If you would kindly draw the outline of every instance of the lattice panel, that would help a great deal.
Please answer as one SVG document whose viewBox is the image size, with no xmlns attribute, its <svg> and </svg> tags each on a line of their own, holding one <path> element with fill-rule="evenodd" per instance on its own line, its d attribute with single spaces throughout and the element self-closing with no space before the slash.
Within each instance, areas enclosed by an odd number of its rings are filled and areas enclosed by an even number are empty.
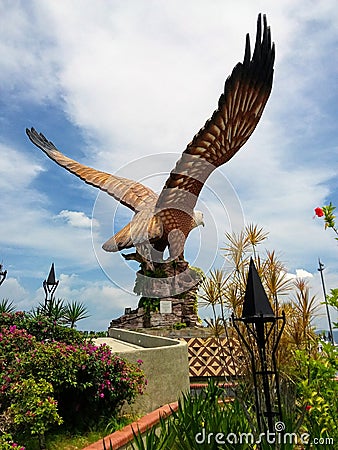
<svg viewBox="0 0 338 450">
<path fill-rule="evenodd" d="M 208 377 L 233 376 L 237 374 L 236 365 L 238 358 L 241 353 L 238 341 L 224 339 L 218 340 L 215 338 L 185 338 L 188 345 L 189 365 L 189 369 L 190 377 Z M 232 348 L 230 350 L 230 343 Z"/>
</svg>

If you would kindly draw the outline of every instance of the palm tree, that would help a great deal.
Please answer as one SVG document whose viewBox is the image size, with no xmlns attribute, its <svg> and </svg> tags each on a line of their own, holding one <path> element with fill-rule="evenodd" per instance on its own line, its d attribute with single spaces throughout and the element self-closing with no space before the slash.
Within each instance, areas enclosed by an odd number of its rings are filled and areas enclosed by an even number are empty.
<svg viewBox="0 0 338 450">
<path fill-rule="evenodd" d="M 69 324 L 71 328 L 75 328 L 75 323 L 78 321 L 89 317 L 87 308 L 85 306 L 82 302 L 75 301 L 71 301 L 73 302 L 67 304 L 64 309 L 63 318 L 65 322 Z"/>
</svg>

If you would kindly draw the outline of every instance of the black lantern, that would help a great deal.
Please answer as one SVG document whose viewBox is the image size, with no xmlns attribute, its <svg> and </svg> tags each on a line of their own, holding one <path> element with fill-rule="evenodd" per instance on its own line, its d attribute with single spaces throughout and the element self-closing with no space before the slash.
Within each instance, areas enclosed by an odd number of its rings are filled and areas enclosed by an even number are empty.
<svg viewBox="0 0 338 450">
<path fill-rule="evenodd" d="M 3 266 L 4 265 L 0 264 L 0 286 L 3 283 L 6 278 L 7 274 L 7 270 L 3 270 Z"/>
<path fill-rule="evenodd" d="M 256 412 L 258 427 L 260 432 L 268 430 L 273 432 L 275 420 L 282 421 L 282 416 L 279 389 L 279 381 L 276 363 L 276 350 L 285 325 L 285 313 L 283 312 L 281 317 L 276 317 L 271 306 L 253 261 L 251 258 L 242 313 L 242 317 L 236 318 L 232 315 L 233 323 L 236 330 L 248 350 L 250 355 L 254 386 L 255 390 L 255 398 Z M 245 326 L 246 333 L 238 327 L 238 322 L 242 322 Z M 278 324 L 280 320 L 283 323 L 278 331 Z"/>
<path fill-rule="evenodd" d="M 47 306 L 47 303 L 52 301 L 53 300 L 55 291 L 59 283 L 59 279 L 58 281 L 56 281 L 54 264 L 53 262 L 47 279 L 43 281 L 43 286 L 45 293 L 45 306 Z"/>
</svg>

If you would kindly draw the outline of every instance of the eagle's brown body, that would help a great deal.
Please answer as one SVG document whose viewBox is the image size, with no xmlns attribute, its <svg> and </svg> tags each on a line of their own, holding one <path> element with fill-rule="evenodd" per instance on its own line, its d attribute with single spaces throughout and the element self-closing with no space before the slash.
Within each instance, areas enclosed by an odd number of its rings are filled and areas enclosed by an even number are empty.
<svg viewBox="0 0 338 450">
<path fill-rule="evenodd" d="M 270 30 L 267 25 L 265 15 L 263 19 L 263 29 L 260 15 L 257 24 L 257 33 L 254 51 L 251 57 L 249 36 L 247 36 L 244 60 L 236 65 L 225 83 L 224 91 L 219 100 L 218 107 L 202 129 L 196 134 L 171 173 L 162 191 L 159 196 L 150 189 L 137 182 L 116 176 L 87 167 L 67 157 L 57 150 L 55 146 L 44 137 L 33 129 L 27 131 L 29 139 L 57 163 L 86 182 L 106 192 L 135 212 L 132 221 L 104 244 L 103 248 L 107 251 L 117 251 L 135 246 L 138 252 L 151 251 L 154 258 L 157 250 L 159 259 L 165 248 L 169 247 L 171 257 L 176 258 L 182 255 L 185 241 L 191 230 L 202 222 L 201 215 L 194 212 L 197 199 L 206 180 L 212 171 L 232 158 L 252 134 L 262 114 L 272 88 L 274 57 L 274 46 L 271 42 Z"/>
</svg>

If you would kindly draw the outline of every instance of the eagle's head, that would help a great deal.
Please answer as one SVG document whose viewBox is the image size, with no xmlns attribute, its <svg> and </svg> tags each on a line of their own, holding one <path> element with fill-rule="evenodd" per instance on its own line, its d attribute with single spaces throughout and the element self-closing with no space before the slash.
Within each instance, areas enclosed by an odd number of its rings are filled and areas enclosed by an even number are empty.
<svg viewBox="0 0 338 450">
<path fill-rule="evenodd" d="M 203 219 L 203 213 L 200 211 L 194 211 L 193 217 L 194 225 L 192 226 L 196 227 L 201 226 L 199 225 L 205 226 Z"/>
</svg>

